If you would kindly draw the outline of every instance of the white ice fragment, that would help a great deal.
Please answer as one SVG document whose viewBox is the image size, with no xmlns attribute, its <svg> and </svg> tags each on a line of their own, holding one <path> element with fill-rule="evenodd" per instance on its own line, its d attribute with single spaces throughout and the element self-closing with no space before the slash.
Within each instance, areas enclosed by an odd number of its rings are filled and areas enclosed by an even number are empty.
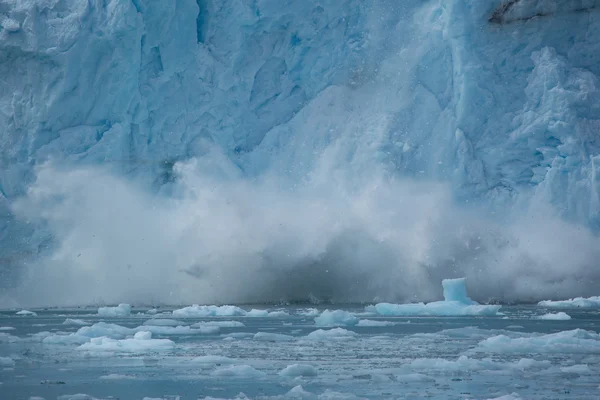
<svg viewBox="0 0 600 400">
<path fill-rule="evenodd" d="M 139 340 L 151 340 L 152 338 L 152 332 L 146 331 L 139 331 L 134 334 L 134 339 Z"/>
<path fill-rule="evenodd" d="M 353 337 L 357 335 L 355 332 L 351 331 L 341 328 L 335 328 L 327 330 L 319 329 L 312 332 L 308 334 L 305 338 L 315 340 L 323 340 L 340 339 L 349 338 Z"/>
<path fill-rule="evenodd" d="M 135 376 L 131 375 L 115 374 L 108 374 L 106 375 L 101 376 L 97 379 L 106 380 L 122 380 L 135 379 Z"/>
<path fill-rule="evenodd" d="M 250 378 L 258 378 L 264 376 L 265 374 L 264 372 L 256 370 L 256 369 L 248 365 L 234 365 L 232 366 L 219 368 L 212 372 L 211 375 L 219 377 L 227 377 Z"/>
<path fill-rule="evenodd" d="M 83 344 L 77 348 L 81 350 L 105 352 L 103 351 L 129 353 L 138 353 L 164 351 L 172 349 L 175 343 L 168 339 L 151 339 L 151 332 L 137 332 L 134 338 L 128 339 L 117 340 L 105 337 L 93 338 L 87 343 Z"/>
<path fill-rule="evenodd" d="M 591 371 L 587 364 L 577 364 L 575 365 L 565 367 L 561 367 L 561 371 L 565 373 L 587 374 L 591 373 Z"/>
<path fill-rule="evenodd" d="M 346 311 L 342 310 L 336 310 L 332 311 L 328 310 L 324 310 L 322 314 L 314 319 L 316 325 L 324 327 L 333 326 L 352 326 L 356 325 L 360 320 L 352 314 Z"/>
<path fill-rule="evenodd" d="M 396 325 L 396 323 L 391 321 L 385 321 L 373 320 L 365 319 L 359 321 L 356 326 L 367 327 L 379 327 L 392 326 Z"/>
<path fill-rule="evenodd" d="M 201 321 L 190 326 L 193 328 L 215 327 L 224 328 L 234 328 L 243 327 L 246 325 L 245 324 L 239 321 L 231 321 L 226 320 L 222 321 Z"/>
<path fill-rule="evenodd" d="M 579 297 L 567 300 L 557 301 L 545 300 L 538 303 L 539 306 L 551 308 L 561 308 L 565 309 L 574 308 L 600 308 L 600 296 L 594 296 L 587 298 Z"/>
<path fill-rule="evenodd" d="M 37 316 L 37 313 L 27 310 L 22 310 L 17 312 L 16 311 L 16 315 L 29 316 Z"/>
<path fill-rule="evenodd" d="M 182 318 L 206 317 L 227 316 L 246 316 L 246 311 L 238 307 L 227 305 L 222 306 L 208 305 L 201 305 L 194 304 L 194 305 L 175 310 L 171 313 L 175 316 Z"/>
<path fill-rule="evenodd" d="M 488 338 L 479 343 L 475 351 L 480 351 L 498 353 L 600 353 L 600 335 L 596 333 L 580 329 L 576 329 L 543 335 L 526 337 L 513 338 L 503 335 L 499 335 Z"/>
<path fill-rule="evenodd" d="M 494 398 L 489 398 L 485 400 L 522 400 L 522 399 L 518 394 L 513 392 L 513 393 Z"/>
<path fill-rule="evenodd" d="M 285 317 L 290 316 L 288 315 L 290 314 L 285 311 L 279 310 L 270 312 L 267 310 L 256 309 L 252 309 L 245 314 L 246 317 L 270 317 L 274 318 L 281 317 Z"/>
<path fill-rule="evenodd" d="M 0 326 L 0 331 L 6 331 L 15 330 L 16 328 L 8 326 L 2 326 L 1 328 Z"/>
<path fill-rule="evenodd" d="M 310 365 L 304 364 L 293 364 L 288 366 L 279 372 L 279 375 L 289 377 L 297 377 L 301 376 L 305 377 L 312 376 L 316 376 L 317 372 L 316 368 Z"/>
<path fill-rule="evenodd" d="M 84 326 L 89 325 L 89 323 L 83 320 L 79 319 L 73 319 L 67 318 L 63 323 L 63 325 L 69 325 Z"/>
<path fill-rule="evenodd" d="M 269 313 L 268 310 L 265 310 L 253 309 L 246 313 L 247 318 L 248 317 L 268 317 Z"/>
<path fill-rule="evenodd" d="M 131 305 L 122 303 L 117 306 L 113 307 L 100 307 L 98 310 L 98 315 L 105 317 L 123 317 L 131 315 Z"/>
<path fill-rule="evenodd" d="M 162 318 L 153 318 L 149 320 L 148 320 L 143 323 L 143 325 L 160 326 L 182 326 L 186 324 L 184 322 L 172 319 Z"/>
<path fill-rule="evenodd" d="M 570 320 L 571 316 L 563 312 L 559 312 L 557 313 L 549 313 L 539 316 L 535 317 L 538 319 L 545 320 Z"/>
<path fill-rule="evenodd" d="M 265 332 L 257 332 L 253 337 L 254 340 L 260 341 L 279 342 L 286 341 L 290 341 L 294 340 L 294 337 L 289 335 L 275 333 Z"/>
</svg>

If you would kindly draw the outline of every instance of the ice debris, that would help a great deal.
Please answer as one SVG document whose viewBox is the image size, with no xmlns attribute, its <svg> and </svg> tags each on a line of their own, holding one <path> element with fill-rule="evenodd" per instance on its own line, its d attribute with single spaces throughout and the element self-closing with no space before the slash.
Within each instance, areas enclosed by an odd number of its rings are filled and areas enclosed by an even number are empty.
<svg viewBox="0 0 600 400">
<path fill-rule="evenodd" d="M 122 303 L 115 307 L 100 307 L 98 310 L 98 315 L 105 317 L 123 317 L 131 315 L 131 305 Z"/>
<path fill-rule="evenodd" d="M 600 353 L 600 335 L 597 333 L 580 329 L 571 330 L 538 336 L 512 338 L 505 335 L 499 335 L 488 338 L 480 342 L 475 350 L 477 351 L 497 353 Z"/>
<path fill-rule="evenodd" d="M 27 310 L 22 310 L 17 312 L 16 311 L 16 315 L 29 316 L 37 316 L 37 313 Z"/>
<path fill-rule="evenodd" d="M 573 308 L 600 308 L 600 296 L 594 296 L 587 298 L 579 297 L 567 300 L 557 301 L 545 300 L 538 303 L 539 306 L 551 308 L 562 308 L 566 309 Z"/>
<path fill-rule="evenodd" d="M 314 319 L 316 325 L 324 327 L 335 326 L 353 326 L 358 324 L 359 320 L 358 318 L 349 312 L 342 310 L 336 310 L 332 311 L 328 310 L 324 310 L 322 314 L 315 318 Z"/>
<path fill-rule="evenodd" d="M 236 306 L 225 305 L 221 306 L 209 305 L 201 305 L 194 304 L 194 305 L 175 310 L 172 312 L 173 316 L 181 318 L 215 317 L 218 316 L 246 316 L 246 311 Z"/>
<path fill-rule="evenodd" d="M 227 377 L 250 378 L 258 378 L 266 375 L 264 372 L 256 370 L 256 369 L 248 365 L 233 365 L 233 366 L 217 368 L 216 370 L 211 373 L 211 375 L 221 377 Z"/>
<path fill-rule="evenodd" d="M 366 307 L 366 311 L 375 313 L 386 316 L 492 316 L 496 315 L 501 307 L 500 305 L 480 305 L 467 296 L 465 278 L 460 278 L 456 279 L 446 279 L 442 281 L 444 297 L 444 301 L 440 301 L 428 303 L 397 304 L 385 303 L 379 303 L 373 306 Z"/>
<path fill-rule="evenodd" d="M 317 372 L 316 368 L 311 365 L 303 364 L 293 364 L 288 366 L 279 372 L 279 376 L 294 377 L 298 377 L 302 376 L 303 377 L 316 376 Z"/>
<path fill-rule="evenodd" d="M 312 332 L 308 334 L 305 338 L 315 340 L 326 340 L 348 338 L 354 337 L 357 335 L 355 332 L 351 331 L 341 328 L 336 328 L 328 330 L 319 329 Z"/>
<path fill-rule="evenodd" d="M 116 352 L 139 353 L 151 351 L 163 351 L 172 349 L 174 346 L 174 342 L 168 339 L 152 339 L 152 332 L 140 331 L 135 334 L 133 338 L 118 340 L 105 337 L 92 338 L 90 341 L 79 346 L 79 350 L 98 351 L 111 351 Z"/>
<path fill-rule="evenodd" d="M 563 312 L 560 312 L 556 313 L 548 313 L 537 317 L 537 319 L 548 320 L 570 320 L 571 316 Z"/>
<path fill-rule="evenodd" d="M 63 323 L 63 325 L 69 325 L 84 326 L 89 325 L 89 323 L 83 320 L 79 319 L 73 319 L 67 318 Z"/>
</svg>

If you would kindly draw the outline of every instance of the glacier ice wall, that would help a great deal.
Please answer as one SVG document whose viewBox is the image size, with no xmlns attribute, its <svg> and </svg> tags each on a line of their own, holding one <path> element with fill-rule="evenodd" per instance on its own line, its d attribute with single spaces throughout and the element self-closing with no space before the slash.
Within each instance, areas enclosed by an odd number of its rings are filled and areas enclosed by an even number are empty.
<svg viewBox="0 0 600 400">
<path fill-rule="evenodd" d="M 356 301 L 439 298 L 439 279 L 467 275 L 475 298 L 532 299 L 592 294 L 600 272 L 595 262 L 600 251 L 599 144 L 600 4 L 594 0 L 417 0 L 411 1 L 309 0 L 305 1 L 245 0 L 0 0 L 0 232 L 3 285 L 16 288 L 3 302 L 178 301 L 254 301 L 313 298 Z M 50 281 L 60 290 L 38 287 Z"/>
</svg>

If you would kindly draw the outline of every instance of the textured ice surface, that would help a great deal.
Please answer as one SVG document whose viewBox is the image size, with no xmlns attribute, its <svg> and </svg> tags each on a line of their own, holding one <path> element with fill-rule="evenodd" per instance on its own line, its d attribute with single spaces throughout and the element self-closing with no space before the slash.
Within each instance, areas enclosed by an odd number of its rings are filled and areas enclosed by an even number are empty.
<svg viewBox="0 0 600 400">
<path fill-rule="evenodd" d="M 540 306 L 552 308 L 600 308 L 600 296 L 592 296 L 594 297 L 585 298 L 579 297 L 567 300 L 557 301 L 551 301 L 549 300 L 541 301 L 537 304 Z"/>
<path fill-rule="evenodd" d="M 82 326 L 89 325 L 89 323 L 81 319 L 74 319 L 68 318 L 62 323 L 65 325 L 71 325 Z"/>
<path fill-rule="evenodd" d="M 351 331 L 341 328 L 335 328 L 326 330 L 319 329 L 309 333 L 306 337 L 307 339 L 320 340 L 328 340 L 335 339 L 333 340 L 351 338 L 357 335 L 355 332 Z"/>
<path fill-rule="evenodd" d="M 597 332 L 592 332 L 580 329 L 569 330 L 555 333 L 531 337 L 523 337 L 511 338 L 505 335 L 494 336 L 484 340 L 480 343 L 477 349 L 483 351 L 501 353 L 505 352 L 510 353 L 600 353 L 600 336 Z"/>
<path fill-rule="evenodd" d="M 309 376 L 316 376 L 318 373 L 315 367 L 305 364 L 293 364 L 289 365 L 279 372 L 279 375 L 288 377 Z"/>
<path fill-rule="evenodd" d="M 193 306 L 186 307 L 172 311 L 174 317 L 187 318 L 215 316 L 241 316 L 246 315 L 246 311 L 238 307 L 225 305 L 224 306 L 204 305 L 201 306 L 197 305 L 191 305 Z"/>
<path fill-rule="evenodd" d="M 467 296 L 465 277 L 456 279 L 446 279 L 442 281 L 443 291 L 445 300 L 436 302 L 424 303 L 402 304 L 379 303 L 373 306 L 367 306 L 366 311 L 373 312 L 385 316 L 466 316 L 489 315 L 496 315 L 501 307 L 500 305 L 480 305 Z"/>
<path fill-rule="evenodd" d="M 559 321 L 535 319 L 544 309 L 528 306 L 505 306 L 502 316 L 486 316 L 453 318 L 417 317 L 409 319 L 377 316 L 374 321 L 396 323 L 384 326 L 359 326 L 316 330 L 313 318 L 302 315 L 305 310 L 292 307 L 279 307 L 289 315 L 279 318 L 243 318 L 244 325 L 222 326 L 223 335 L 180 335 L 177 326 L 142 325 L 146 315 L 133 314 L 118 319 L 119 325 L 99 322 L 102 318 L 89 309 L 63 310 L 36 310 L 38 318 L 25 318 L 15 315 L 14 311 L 0 312 L 4 324 L 14 327 L 10 340 L 0 340 L 2 387 L 0 393 L 17 399 L 35 396 L 52 399 L 75 393 L 84 393 L 96 399 L 118 398 L 125 399 L 159 398 L 163 399 L 208 397 L 223 399 L 339 399 L 362 398 L 381 400 L 392 398 L 473 399 L 499 398 L 514 393 L 523 399 L 597 400 L 599 391 L 597 377 L 600 372 L 600 321 L 595 310 L 570 310 L 571 320 Z M 185 321 L 197 323 L 228 322 L 232 320 L 209 316 Z M 93 325 L 83 327 L 62 324 L 65 318 L 88 320 Z M 338 307 L 354 316 L 361 313 L 361 307 Z M 149 327 L 167 329 L 160 335 L 148 332 Z M 517 331 L 508 330 L 516 321 L 521 325 Z M 86 342 L 67 340 L 72 335 Z M 63 338 L 52 343 L 43 338 Z M 583 324 L 587 330 L 576 330 Z M 41 319 L 45 326 L 36 326 Z"/>
<path fill-rule="evenodd" d="M 133 338 L 130 338 L 118 340 L 105 337 L 99 337 L 90 339 L 90 341 L 79 346 L 77 349 L 91 351 L 108 352 L 143 353 L 148 352 L 165 351 L 173 348 L 174 342 L 168 339 L 152 339 L 152 333 L 147 331 L 136 332 Z"/>
<path fill-rule="evenodd" d="M 347 311 L 341 310 L 325 310 L 319 316 L 314 318 L 315 324 L 318 326 L 351 326 L 359 324 L 359 319 L 355 316 Z"/>
<path fill-rule="evenodd" d="M 98 310 L 98 315 L 105 317 L 121 317 L 130 315 L 131 311 L 131 305 L 122 303 L 115 307 L 100 307 Z"/>
<path fill-rule="evenodd" d="M 559 312 L 557 313 L 548 313 L 537 317 L 537 318 L 547 320 L 570 320 L 571 318 L 569 315 L 563 312 Z"/>
</svg>

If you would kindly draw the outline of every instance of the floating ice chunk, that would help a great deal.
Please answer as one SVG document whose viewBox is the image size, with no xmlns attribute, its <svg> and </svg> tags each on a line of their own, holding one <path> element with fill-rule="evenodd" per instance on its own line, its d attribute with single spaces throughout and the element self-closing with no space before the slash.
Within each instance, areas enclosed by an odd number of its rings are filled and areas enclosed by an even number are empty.
<svg viewBox="0 0 600 400">
<path fill-rule="evenodd" d="M 99 377 L 98 379 L 105 380 L 122 380 L 135 379 L 135 376 L 131 375 L 115 374 L 107 374 L 109 375 L 104 375 Z"/>
<path fill-rule="evenodd" d="M 14 360 L 12 358 L 8 357 L 0 357 L 0 366 L 3 367 L 13 367 L 15 364 Z"/>
<path fill-rule="evenodd" d="M 266 375 L 264 372 L 256 370 L 256 369 L 248 365 L 234 365 L 232 366 L 219 368 L 212 372 L 211 375 L 221 377 L 227 377 L 250 378 L 258 378 Z"/>
<path fill-rule="evenodd" d="M 159 312 L 159 310 L 155 308 L 154 309 L 150 309 L 146 311 L 146 314 L 155 315 Z"/>
<path fill-rule="evenodd" d="M 82 326 L 89 325 L 89 323 L 83 320 L 79 319 L 73 319 L 67 318 L 63 323 L 63 325 L 71 325 Z"/>
<path fill-rule="evenodd" d="M 168 339 L 152 339 L 152 333 L 150 332 L 140 331 L 135 334 L 133 338 L 118 340 L 105 337 L 93 338 L 87 343 L 83 344 L 77 348 L 82 350 L 97 351 L 108 351 L 117 352 L 138 353 L 171 350 L 174 346 L 174 342 Z"/>
<path fill-rule="evenodd" d="M 131 313 L 131 305 L 122 303 L 115 307 L 100 307 L 98 310 L 98 315 L 105 317 L 120 317 L 129 316 Z"/>
<path fill-rule="evenodd" d="M 15 330 L 16 328 L 8 326 L 2 326 L 1 328 L 0 326 L 0 331 L 6 331 Z"/>
<path fill-rule="evenodd" d="M 561 367 L 561 371 L 565 373 L 587 374 L 591 373 L 591 371 L 587 364 L 576 364 L 578 365 L 574 365 L 566 367 Z"/>
<path fill-rule="evenodd" d="M 366 311 L 375 313 L 386 316 L 488 316 L 497 315 L 500 305 L 479 305 L 468 297 L 466 293 L 466 282 L 463 277 L 458 279 L 447 279 L 442 281 L 445 300 L 428 303 L 399 304 L 379 303 L 374 306 L 370 306 L 366 307 Z"/>
<path fill-rule="evenodd" d="M 205 356 L 200 356 L 195 358 L 191 360 L 192 363 L 206 366 L 210 366 L 230 364 L 234 364 L 238 362 L 238 360 L 226 357 L 220 356 L 207 355 Z"/>
<path fill-rule="evenodd" d="M 118 339 L 134 333 L 134 330 L 117 324 L 108 323 L 104 322 L 98 322 L 98 323 L 88 326 L 80 328 L 75 334 L 76 335 L 89 338 L 101 337 L 103 336 Z"/>
<path fill-rule="evenodd" d="M 382 321 L 365 319 L 359 321 L 356 326 L 367 327 L 379 327 L 392 326 L 396 325 L 396 323 L 391 321 Z"/>
<path fill-rule="evenodd" d="M 202 305 L 202 306 L 194 304 L 194 305 L 175 310 L 171 313 L 175 316 L 182 318 L 206 317 L 225 316 L 242 316 L 246 315 L 246 311 L 238 307 L 226 305 L 222 306 L 208 305 L 210 306 Z"/>
<path fill-rule="evenodd" d="M 17 312 L 16 311 L 16 315 L 29 316 L 37 316 L 37 313 L 27 310 L 22 310 Z"/>
<path fill-rule="evenodd" d="M 316 368 L 310 365 L 304 364 L 293 364 L 288 366 L 279 372 L 279 376 L 294 377 L 298 377 L 302 376 L 306 377 L 311 376 L 316 376 L 317 372 Z"/>
<path fill-rule="evenodd" d="M 288 317 L 289 315 L 290 314 L 285 311 L 284 311 L 278 310 L 280 311 L 273 311 L 268 313 L 268 317 L 280 318 L 281 317 Z"/>
<path fill-rule="evenodd" d="M 248 332 L 233 332 L 235 333 L 231 333 L 222 335 L 224 338 L 235 339 L 245 339 L 254 337 L 255 334 Z"/>
<path fill-rule="evenodd" d="M 571 316 L 563 312 L 559 312 L 557 313 L 549 313 L 539 316 L 535 317 L 538 319 L 547 320 L 570 320 Z"/>
<path fill-rule="evenodd" d="M 335 339 L 348 338 L 353 337 L 357 335 L 355 332 L 351 331 L 341 328 L 335 328 L 327 330 L 320 329 L 316 330 L 308 334 L 305 338 L 315 340 L 326 340 Z"/>
<path fill-rule="evenodd" d="M 384 316 L 492 316 L 496 315 L 501 306 L 499 305 L 466 305 L 456 302 L 439 301 L 430 303 L 401 304 L 379 303 L 374 306 L 369 306 L 365 309 Z"/>
<path fill-rule="evenodd" d="M 504 335 L 494 336 L 486 339 L 479 343 L 475 351 L 481 351 L 499 353 L 600 353 L 600 335 L 596 333 L 587 331 L 580 329 L 576 329 L 538 336 L 515 338 L 510 338 Z"/>
<path fill-rule="evenodd" d="M 90 326 L 85 326 L 73 333 L 67 335 L 61 334 L 52 334 L 48 335 L 42 339 L 42 343 L 47 344 L 63 344 L 67 345 L 72 344 L 82 344 L 88 341 L 92 338 L 105 337 L 116 339 L 120 339 L 132 334 L 135 333 L 135 330 L 111 323 L 100 322 Z"/>
<path fill-rule="evenodd" d="M 143 325 L 160 326 L 182 326 L 186 324 L 184 322 L 172 319 L 162 318 L 154 318 L 144 322 Z"/>
<path fill-rule="evenodd" d="M 277 342 L 286 341 L 290 341 L 294 340 L 294 337 L 289 335 L 273 333 L 265 332 L 257 332 L 253 337 L 254 340 L 261 341 Z"/>
<path fill-rule="evenodd" d="M 274 311 L 270 312 L 267 310 L 253 309 L 251 310 L 245 314 L 245 316 L 250 317 L 286 317 L 290 315 L 287 312 L 283 311 Z"/>
<path fill-rule="evenodd" d="M 328 310 L 324 310 L 322 314 L 314 319 L 316 325 L 325 327 L 328 326 L 352 326 L 356 325 L 360 320 L 352 314 L 346 311 L 342 310 L 336 310 L 332 311 Z"/>
<path fill-rule="evenodd" d="M 246 313 L 247 318 L 248 317 L 268 317 L 269 313 L 268 310 L 265 310 L 253 309 Z"/>
<path fill-rule="evenodd" d="M 508 395 L 504 395 L 500 397 L 485 399 L 488 400 L 522 400 L 522 399 L 518 394 L 513 392 L 513 393 Z"/>
<path fill-rule="evenodd" d="M 516 362 L 506 362 L 508 363 L 497 362 L 489 358 L 481 359 L 470 358 L 463 355 L 454 360 L 448 360 L 440 358 L 422 358 L 413 360 L 409 365 L 411 368 L 425 370 L 463 371 L 490 370 L 515 369 L 522 370 L 533 368 L 547 367 L 552 364 L 548 361 L 539 361 L 523 358 Z"/>
<path fill-rule="evenodd" d="M 559 301 L 553 301 L 549 300 L 541 301 L 537 305 L 550 308 L 563 308 L 567 309 L 572 308 L 600 308 L 600 296 L 592 296 L 594 297 L 587 298 L 579 297 L 567 300 Z"/>
<path fill-rule="evenodd" d="M 211 326 L 223 328 L 230 328 L 245 327 L 245 324 L 239 321 L 230 321 L 224 320 L 226 321 L 204 321 L 193 324 L 191 327 L 196 328 L 208 327 Z"/>
</svg>

